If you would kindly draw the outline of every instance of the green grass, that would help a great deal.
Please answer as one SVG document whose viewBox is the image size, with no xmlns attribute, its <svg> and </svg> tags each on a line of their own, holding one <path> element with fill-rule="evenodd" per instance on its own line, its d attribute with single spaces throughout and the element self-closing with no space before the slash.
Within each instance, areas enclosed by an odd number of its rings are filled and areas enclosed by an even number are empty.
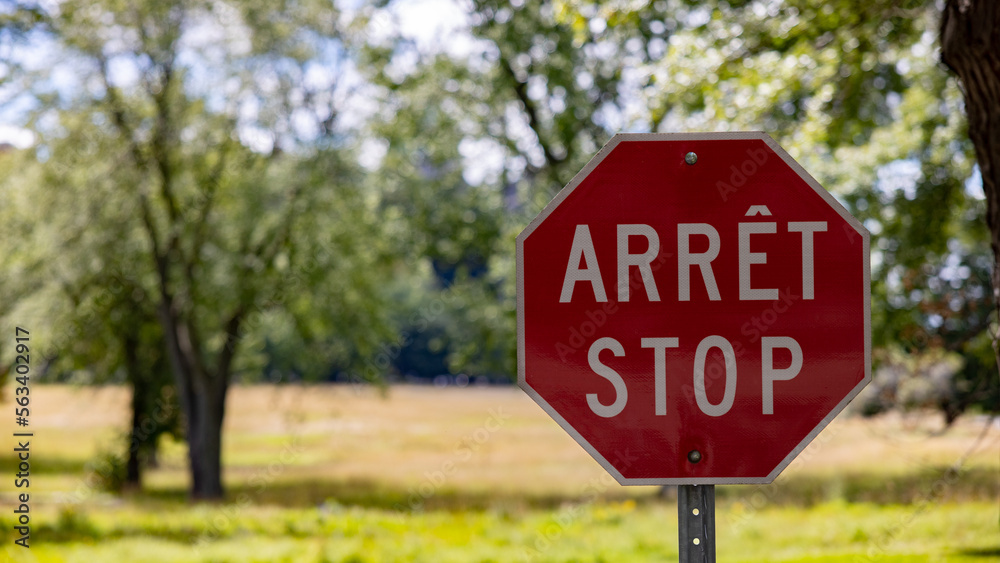
<svg viewBox="0 0 1000 563">
<path fill-rule="evenodd" d="M 118 497 L 89 488 L 91 462 L 114 446 L 118 427 L 127 417 L 127 393 L 113 387 L 101 390 L 40 386 L 33 389 L 32 494 L 30 551 L 14 545 L 13 480 L 0 479 L 0 561 L 35 562 L 395 562 L 626 562 L 677 561 L 676 503 L 650 487 L 621 487 L 517 389 L 396 388 L 386 401 L 376 393 L 358 395 L 341 387 L 235 387 L 229 402 L 225 447 L 227 503 L 193 505 L 187 502 L 184 445 L 165 441 L 159 467 L 148 472 L 143 492 Z M 717 487 L 718 561 L 777 562 L 1000 562 L 1000 432 L 968 419 L 941 435 L 932 417 L 864 419 L 839 418 L 772 485 Z M 463 449 L 496 408 L 510 416 L 467 456 Z M 11 476 L 17 460 L 3 451 L 0 473 Z M 448 463 L 455 467 L 444 480 L 431 477 Z"/>
<path fill-rule="evenodd" d="M 461 562 L 510 561 L 596 562 L 603 561 L 669 561 L 677 559 L 676 510 L 671 502 L 580 502 L 549 510 L 479 510 L 407 512 L 326 503 L 316 508 L 283 508 L 237 504 L 198 506 L 143 500 L 110 507 L 48 510 L 34 516 L 30 559 L 22 548 L 11 547 L 11 518 L 1 518 L 6 553 L 16 561 L 145 561 L 149 562 L 226 561 L 362 562 L 395 561 Z M 1000 560 L 999 507 L 989 502 L 923 505 L 877 505 L 866 503 L 828 503 L 808 508 L 780 506 L 755 510 L 737 502 L 722 501 L 718 505 L 717 548 L 719 561 L 855 562 L 860 561 L 956 561 L 979 562 Z"/>
</svg>

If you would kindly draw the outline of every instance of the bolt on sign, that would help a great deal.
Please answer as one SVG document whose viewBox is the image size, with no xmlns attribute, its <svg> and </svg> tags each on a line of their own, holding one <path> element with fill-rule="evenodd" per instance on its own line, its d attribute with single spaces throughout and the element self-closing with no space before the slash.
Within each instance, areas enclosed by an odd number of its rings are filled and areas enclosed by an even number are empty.
<svg viewBox="0 0 1000 563">
<path fill-rule="evenodd" d="M 871 379 L 869 232 L 769 136 L 759 132 L 732 133 L 616 135 L 517 237 L 518 378 L 520 386 L 622 485 L 770 483 Z"/>
</svg>

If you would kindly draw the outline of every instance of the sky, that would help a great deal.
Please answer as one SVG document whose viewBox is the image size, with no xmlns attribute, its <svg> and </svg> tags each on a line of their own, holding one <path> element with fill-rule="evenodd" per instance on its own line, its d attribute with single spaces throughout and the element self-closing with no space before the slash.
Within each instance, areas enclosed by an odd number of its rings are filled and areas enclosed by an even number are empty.
<svg viewBox="0 0 1000 563">
<path fill-rule="evenodd" d="M 4 124 L 0 123 L 0 144 L 10 144 L 20 149 L 29 148 L 34 142 L 34 135 L 31 131 L 15 125 Z"/>
</svg>

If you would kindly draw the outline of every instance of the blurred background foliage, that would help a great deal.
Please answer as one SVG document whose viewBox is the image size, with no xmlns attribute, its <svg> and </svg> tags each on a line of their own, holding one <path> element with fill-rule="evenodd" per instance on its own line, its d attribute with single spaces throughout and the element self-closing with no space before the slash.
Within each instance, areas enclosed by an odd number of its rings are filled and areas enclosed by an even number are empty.
<svg viewBox="0 0 1000 563">
<path fill-rule="evenodd" d="M 208 365 L 235 349 L 231 370 L 212 376 L 225 381 L 509 381 L 515 373 L 514 237 L 616 132 L 763 130 L 771 135 L 872 231 L 873 333 L 878 376 L 859 406 L 869 414 L 892 408 L 938 408 L 949 422 L 970 409 L 995 413 L 1000 407 L 1000 386 L 990 330 L 995 324 L 984 197 L 966 127 L 960 88 L 939 62 L 938 28 L 942 3 L 910 0 L 556 1 L 237 2 L 196 0 L 126 3 L 110 0 L 38 4 L 25 0 L 0 7 L 0 121 L 23 138 L 0 151 L 0 289 L 0 319 L 5 331 L 30 317 L 42 378 L 83 383 L 128 382 L 135 389 L 138 413 L 173 385 L 163 314 L 164 287 L 173 292 L 168 301 Z M 236 310 L 238 348 L 226 335 Z M 175 419 L 156 431 L 184 433 Z M 0 343 L 4 374 L 13 352 Z"/>
</svg>

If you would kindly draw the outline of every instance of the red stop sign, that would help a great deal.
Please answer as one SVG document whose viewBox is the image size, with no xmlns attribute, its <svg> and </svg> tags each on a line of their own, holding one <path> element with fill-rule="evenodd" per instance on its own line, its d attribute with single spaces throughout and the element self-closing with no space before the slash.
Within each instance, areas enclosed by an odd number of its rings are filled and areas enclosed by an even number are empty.
<svg viewBox="0 0 1000 563">
<path fill-rule="evenodd" d="M 766 133 L 743 132 L 712 134 L 621 134 L 614 137 L 517 238 L 518 298 L 518 373 L 520 386 L 622 484 L 688 484 L 765 483 L 770 482 L 871 379 L 869 233 Z"/>
</svg>

